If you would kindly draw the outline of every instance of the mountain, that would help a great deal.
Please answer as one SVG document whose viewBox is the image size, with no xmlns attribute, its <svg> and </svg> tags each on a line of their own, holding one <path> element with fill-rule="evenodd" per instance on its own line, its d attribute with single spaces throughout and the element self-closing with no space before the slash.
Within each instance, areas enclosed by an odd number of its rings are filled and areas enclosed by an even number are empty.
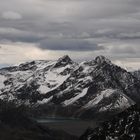
<svg viewBox="0 0 140 140">
<path fill-rule="evenodd" d="M 140 81 L 133 75 L 122 68 L 114 64 L 108 59 L 103 56 L 97 56 L 94 60 L 81 62 L 79 64 L 73 61 L 72 61 L 70 57 L 66 55 L 59 59 L 55 61 L 48 61 L 44 60 L 38 61 L 34 61 L 21 64 L 18 66 L 4 68 L 0 70 L 0 99 L 14 102 L 17 104 L 24 104 L 35 108 L 35 112 L 43 113 L 47 114 L 51 116 L 57 116 L 55 115 L 74 117 L 93 118 L 97 115 L 94 114 L 101 114 L 105 113 L 110 114 L 119 112 L 140 101 Z"/>
<path fill-rule="evenodd" d="M 121 113 L 117 115 L 112 119 L 111 120 L 104 123 L 99 127 L 93 130 L 90 128 L 81 136 L 79 140 L 139 140 L 140 138 L 140 110 L 138 106 L 136 105 L 133 106 Z"/>
</svg>

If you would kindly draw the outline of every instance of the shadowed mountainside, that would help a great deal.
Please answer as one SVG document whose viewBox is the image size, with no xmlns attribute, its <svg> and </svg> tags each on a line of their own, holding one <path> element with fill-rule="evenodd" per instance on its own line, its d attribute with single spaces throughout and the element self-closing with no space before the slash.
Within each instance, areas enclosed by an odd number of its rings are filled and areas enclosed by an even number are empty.
<svg viewBox="0 0 140 140">
<path fill-rule="evenodd" d="M 112 119 L 111 120 L 104 123 L 99 127 L 93 130 L 90 128 L 83 134 L 79 140 L 139 140 L 140 138 L 140 109 L 136 104 L 128 109 L 117 115 Z"/>
<path fill-rule="evenodd" d="M 0 102 L 0 140 L 67 140 L 77 140 L 77 138 L 66 133 L 61 131 L 56 131 L 43 126 L 42 126 L 31 119 L 30 119 L 28 115 L 30 115 L 26 112 L 26 108 L 23 106 L 16 107 L 13 103 L 9 103 L 1 101 Z"/>
</svg>

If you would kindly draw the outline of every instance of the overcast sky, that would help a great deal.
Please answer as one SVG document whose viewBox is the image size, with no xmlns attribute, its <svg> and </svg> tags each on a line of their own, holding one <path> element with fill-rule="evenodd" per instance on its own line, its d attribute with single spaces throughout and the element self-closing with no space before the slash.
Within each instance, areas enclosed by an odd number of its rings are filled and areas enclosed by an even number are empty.
<svg viewBox="0 0 140 140">
<path fill-rule="evenodd" d="M 98 55 L 104 55 L 113 61 L 113 62 L 130 70 L 140 68 L 140 0 L 0 0 L 0 67 L 10 65 L 17 64 L 21 62 L 32 60 L 45 59 L 56 59 L 66 54 L 67 54 L 73 59 L 77 61 L 87 60 L 92 59 Z"/>
</svg>

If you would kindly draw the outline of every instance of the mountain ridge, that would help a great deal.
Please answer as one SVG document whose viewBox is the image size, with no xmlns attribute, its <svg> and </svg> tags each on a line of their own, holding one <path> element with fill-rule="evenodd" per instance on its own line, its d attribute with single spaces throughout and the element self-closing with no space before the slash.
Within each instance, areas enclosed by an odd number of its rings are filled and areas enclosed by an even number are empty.
<svg viewBox="0 0 140 140">
<path fill-rule="evenodd" d="M 0 69 L 0 99 L 5 100 L 11 101 L 15 102 L 19 104 L 25 104 L 31 106 L 33 105 L 45 108 L 47 113 L 50 107 L 56 110 L 57 114 L 61 115 L 67 114 L 68 116 L 72 116 L 88 118 L 92 118 L 96 113 L 107 112 L 116 112 L 121 111 L 126 108 L 140 101 L 140 81 L 133 75 L 122 68 L 118 66 L 113 64 L 110 60 L 103 56 L 97 56 L 94 60 L 77 63 L 71 60 L 71 58 L 67 55 L 66 55 L 55 61 L 40 60 L 24 63 L 17 66 Z"/>
</svg>

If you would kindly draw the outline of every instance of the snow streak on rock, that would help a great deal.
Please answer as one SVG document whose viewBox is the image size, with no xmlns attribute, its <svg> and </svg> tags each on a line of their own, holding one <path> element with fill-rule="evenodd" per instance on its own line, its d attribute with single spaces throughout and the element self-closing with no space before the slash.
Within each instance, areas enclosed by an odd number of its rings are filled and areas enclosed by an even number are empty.
<svg viewBox="0 0 140 140">
<path fill-rule="evenodd" d="M 33 61 L 21 64 L 17 66 L 0 69 L 0 99 L 5 100 L 11 100 L 18 104 L 24 103 L 30 105 L 34 104 L 41 105 L 45 104 L 46 108 L 51 106 L 52 107 L 59 106 L 59 108 L 71 108 L 72 112 L 69 112 L 71 116 L 75 115 L 79 116 L 84 114 L 85 111 L 90 110 L 90 112 L 100 112 L 121 110 L 126 108 L 132 105 L 136 102 L 140 102 L 140 81 L 134 76 L 130 73 L 123 69 L 111 63 L 111 61 L 103 56 L 97 56 L 94 60 L 81 62 L 82 63 L 78 64 L 72 61 L 69 56 L 65 56 L 55 61 L 49 61 L 43 60 Z"/>
</svg>

